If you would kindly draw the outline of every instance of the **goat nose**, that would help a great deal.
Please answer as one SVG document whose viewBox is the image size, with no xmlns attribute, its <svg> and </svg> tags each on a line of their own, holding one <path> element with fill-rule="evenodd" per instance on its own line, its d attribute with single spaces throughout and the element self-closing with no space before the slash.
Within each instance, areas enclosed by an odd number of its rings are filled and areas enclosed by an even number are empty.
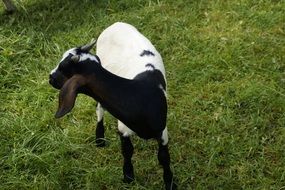
<svg viewBox="0 0 285 190">
<path fill-rule="evenodd" d="M 52 75 L 50 73 L 49 78 L 49 82 L 51 85 L 54 81 L 54 79 Z"/>
</svg>

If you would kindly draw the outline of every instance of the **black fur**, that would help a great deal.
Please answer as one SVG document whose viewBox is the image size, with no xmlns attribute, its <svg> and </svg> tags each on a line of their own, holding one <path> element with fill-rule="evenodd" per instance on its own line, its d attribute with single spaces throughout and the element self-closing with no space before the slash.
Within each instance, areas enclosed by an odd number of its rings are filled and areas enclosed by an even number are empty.
<svg viewBox="0 0 285 190">
<path fill-rule="evenodd" d="M 106 144 L 104 137 L 105 130 L 104 127 L 103 122 L 103 118 L 102 120 L 97 122 L 96 133 L 96 146 L 100 147 L 104 147 Z"/>
<path fill-rule="evenodd" d="M 140 55 L 141 57 L 146 56 L 155 56 L 155 55 L 152 51 L 148 50 L 144 50 Z"/>
<path fill-rule="evenodd" d="M 158 159 L 160 164 L 163 168 L 164 171 L 163 176 L 164 181 L 166 190 L 172 190 L 177 189 L 177 185 L 174 183 L 173 179 L 173 175 L 170 168 L 170 157 L 168 149 L 168 146 L 166 145 L 159 144 Z"/>
<path fill-rule="evenodd" d="M 96 74 L 94 74 L 98 80 L 103 81 L 107 90 L 111 94 L 117 94 L 113 97 L 111 102 L 99 96 L 94 93 L 92 97 L 96 100 L 99 101 L 104 108 L 135 132 L 140 137 L 146 139 L 155 138 L 159 138 L 166 125 L 166 121 L 167 107 L 166 98 L 163 91 L 159 87 L 160 84 L 165 87 L 165 84 L 162 73 L 158 70 L 151 71 L 147 71 L 138 75 L 132 80 L 125 79 L 112 74 L 101 67 L 96 67 L 101 71 Z"/>
<path fill-rule="evenodd" d="M 149 63 L 144 66 L 146 67 L 151 67 L 154 71 L 155 68 L 153 64 Z"/>
<path fill-rule="evenodd" d="M 147 71 L 146 71 L 137 75 L 134 79 L 137 80 L 141 80 L 148 81 L 148 82 L 158 86 L 161 85 L 162 85 L 162 86 L 165 91 L 166 87 L 166 83 L 163 75 L 160 70 L 154 69 L 155 70 Z"/>
<path fill-rule="evenodd" d="M 123 181 L 127 183 L 129 183 L 133 181 L 134 179 L 134 174 L 133 167 L 131 159 L 133 154 L 134 149 L 131 141 L 129 137 L 123 137 L 122 135 L 120 136 L 121 142 L 121 148 L 122 154 L 124 158 L 123 171 L 124 178 Z"/>
</svg>

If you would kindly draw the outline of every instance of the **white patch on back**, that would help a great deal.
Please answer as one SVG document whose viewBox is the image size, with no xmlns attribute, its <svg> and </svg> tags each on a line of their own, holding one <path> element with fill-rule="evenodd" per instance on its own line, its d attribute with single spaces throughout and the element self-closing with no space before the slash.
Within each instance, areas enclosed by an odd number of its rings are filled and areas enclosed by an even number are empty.
<svg viewBox="0 0 285 190">
<path fill-rule="evenodd" d="M 152 68 L 144 66 L 150 63 L 156 68 L 154 69 L 160 70 L 165 79 L 165 71 L 162 59 L 159 53 L 148 39 L 144 36 L 134 27 L 128 24 L 124 23 L 117 22 L 104 30 L 97 39 L 96 54 L 100 58 L 102 66 L 109 71 L 123 78 L 132 79 L 139 74 L 147 70 L 152 70 Z M 146 50 L 153 52 L 156 56 L 139 56 Z"/>
<path fill-rule="evenodd" d="M 163 142 L 162 143 L 163 145 L 167 145 L 168 143 L 168 133 L 167 126 L 163 131 L 161 138 Z"/>
<path fill-rule="evenodd" d="M 134 133 L 135 132 L 130 129 L 124 124 L 120 121 L 118 119 L 118 128 L 119 132 L 123 135 L 121 136 L 128 137 L 134 134 Z"/>
</svg>

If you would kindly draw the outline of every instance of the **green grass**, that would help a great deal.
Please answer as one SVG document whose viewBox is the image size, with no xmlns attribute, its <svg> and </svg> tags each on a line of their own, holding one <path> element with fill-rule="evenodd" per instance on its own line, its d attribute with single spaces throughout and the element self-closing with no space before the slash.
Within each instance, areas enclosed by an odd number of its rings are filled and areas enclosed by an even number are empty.
<svg viewBox="0 0 285 190">
<path fill-rule="evenodd" d="M 122 157 L 120 153 L 120 143 L 116 130 L 116 120 L 107 113 L 106 118 L 106 137 L 109 145 L 104 148 L 96 148 L 94 141 L 94 131 L 96 123 L 95 108 L 96 102 L 85 96 L 80 96 L 72 113 L 60 120 L 53 118 L 57 105 L 58 92 L 48 85 L 48 74 L 57 64 L 66 49 L 89 42 L 91 38 L 97 37 L 103 29 L 117 21 L 124 21 L 134 25 L 153 42 L 162 55 L 167 70 L 169 102 L 168 123 L 172 166 L 179 185 L 179 189 L 285 189 L 285 0 L 279 0 L 198 0 L 189 1 L 153 0 L 86 0 L 82 1 L 68 0 L 22 0 L 16 2 L 19 11 L 12 15 L 4 15 L 4 7 L 0 6 L 0 176 L 0 189 L 137 189 L 154 190 L 163 188 L 162 170 L 158 165 L 156 154 L 157 149 L 155 141 L 145 141 L 134 137 L 135 154 L 133 158 L 136 178 L 134 183 L 127 185 L 122 182 Z"/>
</svg>

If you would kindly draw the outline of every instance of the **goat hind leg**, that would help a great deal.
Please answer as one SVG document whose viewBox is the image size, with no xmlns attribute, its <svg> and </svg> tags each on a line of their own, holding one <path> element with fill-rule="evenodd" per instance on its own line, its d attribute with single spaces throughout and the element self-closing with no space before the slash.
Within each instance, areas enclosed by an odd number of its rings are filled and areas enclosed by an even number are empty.
<svg viewBox="0 0 285 190">
<path fill-rule="evenodd" d="M 134 179 L 134 174 L 133 167 L 131 159 L 133 154 L 133 150 L 134 150 L 130 137 L 124 137 L 121 133 L 120 137 L 121 141 L 121 146 L 123 157 L 124 157 L 123 172 L 124 177 L 123 180 L 126 183 L 131 183 Z"/>
<path fill-rule="evenodd" d="M 175 190 L 177 189 L 177 185 L 174 182 L 173 178 L 173 174 L 170 168 L 170 157 L 168 148 L 168 144 L 164 145 L 160 142 L 159 141 L 158 159 L 160 164 L 162 165 L 163 169 L 163 176 L 165 187 L 166 190 Z"/>
</svg>

